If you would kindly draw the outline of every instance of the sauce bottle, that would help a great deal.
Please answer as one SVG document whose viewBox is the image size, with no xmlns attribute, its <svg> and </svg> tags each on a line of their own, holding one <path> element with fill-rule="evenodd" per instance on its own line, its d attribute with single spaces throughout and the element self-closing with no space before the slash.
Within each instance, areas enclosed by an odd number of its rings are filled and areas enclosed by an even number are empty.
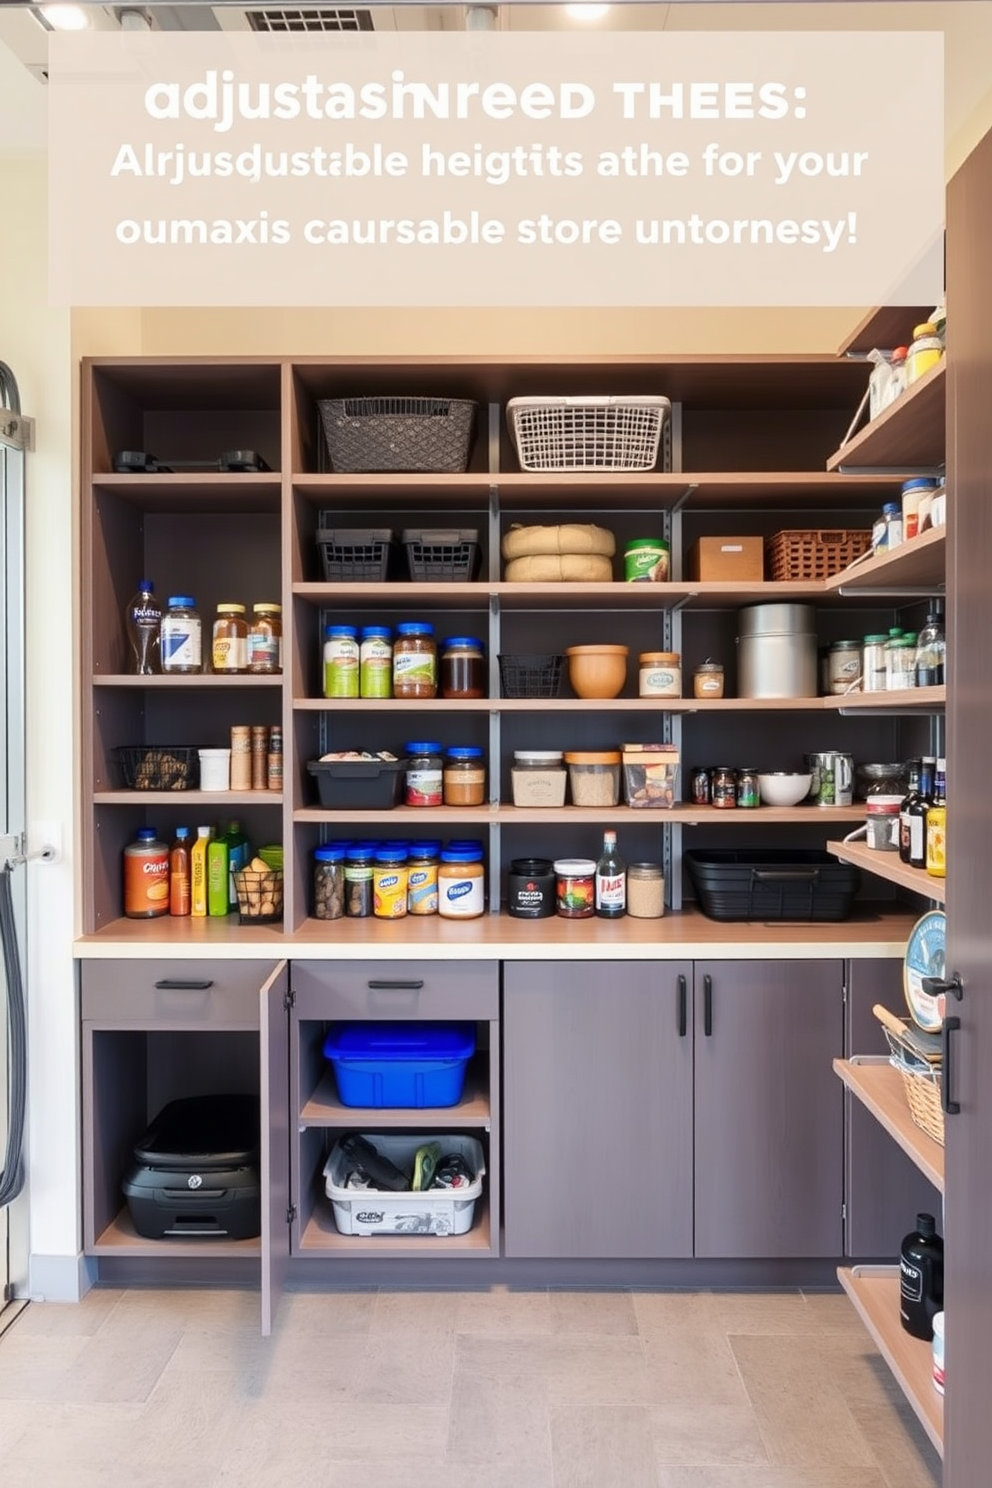
<svg viewBox="0 0 992 1488">
<path fill-rule="evenodd" d="M 170 850 L 169 863 L 169 912 L 171 916 L 184 917 L 190 915 L 191 903 L 191 882 L 189 832 L 188 828 L 181 826 L 176 829 L 175 839 Z"/>
<path fill-rule="evenodd" d="M 197 830 L 197 838 L 192 846 L 190 854 L 191 904 L 190 912 L 192 917 L 206 917 L 208 912 L 207 889 L 207 849 L 212 830 L 209 826 L 200 826 Z"/>
</svg>

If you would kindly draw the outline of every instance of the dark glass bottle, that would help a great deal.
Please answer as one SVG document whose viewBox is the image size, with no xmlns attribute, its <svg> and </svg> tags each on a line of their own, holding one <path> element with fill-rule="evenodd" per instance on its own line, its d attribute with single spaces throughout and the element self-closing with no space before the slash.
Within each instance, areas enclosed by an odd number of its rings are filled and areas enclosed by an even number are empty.
<svg viewBox="0 0 992 1488">
<path fill-rule="evenodd" d="M 901 803 L 899 821 L 899 855 L 902 862 L 909 865 L 912 857 L 912 823 L 914 819 L 919 821 L 922 833 L 922 817 L 913 818 L 910 814 L 912 808 L 918 801 L 920 794 L 921 760 L 915 759 L 909 762 L 909 779 L 907 792 Z"/>
<path fill-rule="evenodd" d="M 937 1234 L 934 1216 L 921 1212 L 916 1219 L 916 1230 L 904 1238 L 900 1252 L 900 1318 L 903 1328 L 913 1336 L 930 1341 L 933 1336 L 932 1319 L 943 1308 L 943 1239 Z"/>
<path fill-rule="evenodd" d="M 945 635 L 943 621 L 943 607 L 940 601 L 935 600 L 930 607 L 925 625 L 918 635 L 915 660 L 916 686 L 940 686 L 945 684 Z"/>
<path fill-rule="evenodd" d="M 912 866 L 921 869 L 925 867 L 926 848 L 926 818 L 933 796 L 936 762 L 934 757 L 923 757 L 921 762 L 919 788 L 914 799 L 907 809 L 909 824 L 909 857 L 906 861 Z"/>
<path fill-rule="evenodd" d="M 626 914 L 626 864 L 618 852 L 616 832 L 605 830 L 602 853 L 596 867 L 595 880 L 595 912 L 599 917 L 616 918 Z"/>
</svg>

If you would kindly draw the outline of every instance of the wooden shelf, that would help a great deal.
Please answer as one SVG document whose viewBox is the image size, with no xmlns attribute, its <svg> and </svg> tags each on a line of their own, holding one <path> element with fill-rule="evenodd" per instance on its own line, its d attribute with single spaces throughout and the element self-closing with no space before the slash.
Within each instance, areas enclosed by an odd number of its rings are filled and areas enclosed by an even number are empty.
<svg viewBox="0 0 992 1488">
<path fill-rule="evenodd" d="M 828 711 L 881 712 L 897 714 L 916 713 L 938 713 L 944 710 L 946 703 L 946 687 L 940 686 L 903 689 L 897 691 L 859 692 L 825 698 L 821 700 Z"/>
<path fill-rule="evenodd" d="M 102 805 L 133 806 L 137 805 L 214 806 L 224 813 L 229 806 L 281 806 L 283 799 L 282 791 L 255 790 L 249 791 L 223 791 L 206 792 L 199 790 L 161 790 L 115 790 L 94 792 L 92 798 L 93 804 Z"/>
<path fill-rule="evenodd" d="M 281 674 L 240 674 L 232 676 L 223 676 L 212 673 L 164 674 L 148 676 L 114 673 L 94 673 L 91 684 L 96 687 L 151 689 L 240 689 L 244 688 L 281 689 L 284 679 Z"/>
<path fill-rule="evenodd" d="M 825 843 L 826 850 L 841 860 L 870 872 L 900 887 L 921 895 L 941 904 L 945 903 L 945 880 L 931 876 L 923 870 L 911 867 L 903 863 L 896 852 L 886 852 L 868 848 L 864 841 L 852 842 L 829 841 Z"/>
<path fill-rule="evenodd" d="M 899 1273 L 896 1267 L 855 1266 L 837 1269 L 838 1280 L 850 1298 L 870 1335 L 892 1372 L 938 1453 L 943 1455 L 944 1410 L 942 1397 L 932 1383 L 932 1345 L 909 1334 L 902 1328 L 899 1313 Z"/>
<path fill-rule="evenodd" d="M 915 326 L 926 322 L 934 307 L 888 305 L 870 309 L 852 330 L 838 348 L 838 356 L 865 354 L 872 349 L 891 350 L 899 346 L 909 346 Z"/>
<path fill-rule="evenodd" d="M 410 700 L 392 699 L 345 699 L 299 698 L 293 700 L 293 710 L 373 713 L 378 712 L 419 712 L 423 715 L 445 712 L 532 713 L 537 709 L 555 713 L 588 712 L 593 705 L 599 713 L 648 713 L 653 715 L 722 712 L 736 713 L 745 712 L 766 713 L 833 711 L 872 711 L 895 715 L 913 712 L 942 712 L 945 700 L 945 688 L 921 688 L 901 691 L 826 697 L 763 699 L 727 697 L 721 699 L 669 698 L 619 698 L 591 703 L 580 698 L 528 699 L 492 698 L 460 701 L 437 699 L 418 704 Z"/>
<path fill-rule="evenodd" d="M 944 464 L 946 443 L 945 405 L 946 359 L 942 360 L 897 398 L 895 402 L 857 433 L 827 460 L 827 470 L 858 473 L 874 467 L 911 475 L 922 468 L 931 470 Z"/>
<path fill-rule="evenodd" d="M 232 1240 L 219 1236 L 188 1239 L 178 1236 L 160 1240 L 149 1239 L 139 1235 L 125 1206 L 97 1238 L 86 1254 L 116 1256 L 140 1256 L 146 1258 L 222 1258 L 261 1257 L 261 1239 Z"/>
<path fill-rule="evenodd" d="M 939 1192 L 944 1192 L 944 1148 L 913 1122 L 908 1105 L 902 1077 L 885 1055 L 834 1059 L 833 1068 L 847 1088 L 872 1114 Z"/>
<path fill-rule="evenodd" d="M 489 1256 L 495 1253 L 491 1232 L 489 1205 L 485 1191 L 476 1202 L 472 1227 L 466 1234 L 455 1236 L 383 1234 L 366 1237 L 341 1234 L 335 1225 L 329 1198 L 320 1198 L 301 1236 L 299 1255 L 304 1259 L 333 1252 L 337 1256 L 398 1256 L 448 1258 L 456 1256 Z"/>
<path fill-rule="evenodd" d="M 310 1097 L 303 1103 L 299 1118 L 299 1125 L 309 1127 L 351 1127 L 357 1130 L 396 1128 L 411 1129 L 411 1110 L 378 1107 L 369 1109 L 343 1105 L 338 1095 L 336 1082 L 332 1071 L 328 1070 Z M 416 1121 L 428 1129 L 439 1126 L 465 1126 L 489 1130 L 492 1114 L 486 1083 L 487 1055 L 477 1055 L 468 1065 L 461 1099 L 456 1105 L 439 1108 L 420 1108 L 416 1110 Z"/>
<path fill-rule="evenodd" d="M 945 585 L 946 547 L 946 528 L 940 527 L 929 531 L 901 545 L 890 553 L 883 553 L 824 581 L 826 591 L 848 597 L 857 597 L 862 590 L 887 591 L 908 588 L 925 588 L 934 594 L 943 593 Z"/>
<path fill-rule="evenodd" d="M 259 472 L 229 473 L 200 473 L 103 474 L 94 476 L 92 483 L 95 490 L 111 492 L 144 512 L 184 514 L 279 513 L 282 493 L 282 479 L 278 473 Z"/>
<path fill-rule="evenodd" d="M 441 807 L 400 807 L 376 811 L 311 807 L 294 810 L 294 822 L 344 826 L 355 823 L 428 828 L 444 824 L 513 825 L 538 824 L 544 826 L 582 824 L 601 826 L 605 818 L 631 826 L 663 827 L 675 823 L 693 825 L 740 825 L 742 829 L 783 824 L 819 825 L 840 822 L 853 826 L 864 822 L 864 806 L 820 807 L 813 805 L 724 809 L 683 804 L 667 809 L 632 808 L 624 805 L 609 808 L 565 806 L 561 807 L 527 808 L 503 804 L 473 808 Z"/>
</svg>

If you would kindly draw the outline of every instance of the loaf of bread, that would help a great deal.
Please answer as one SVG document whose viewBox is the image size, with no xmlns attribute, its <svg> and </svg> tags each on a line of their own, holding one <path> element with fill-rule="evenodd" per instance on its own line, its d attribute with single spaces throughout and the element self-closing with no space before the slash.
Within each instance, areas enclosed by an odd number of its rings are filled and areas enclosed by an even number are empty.
<svg viewBox="0 0 992 1488">
<path fill-rule="evenodd" d="M 514 558 L 506 564 L 504 577 L 507 582 L 610 582 L 612 578 L 612 566 L 609 557 L 593 554 L 539 554 Z"/>
<path fill-rule="evenodd" d="M 515 525 L 504 535 L 501 546 L 502 557 L 507 561 L 535 555 L 563 554 L 578 555 L 592 554 L 611 558 L 616 550 L 615 538 L 610 531 L 591 524 L 564 524 L 553 526 L 531 526 Z"/>
</svg>

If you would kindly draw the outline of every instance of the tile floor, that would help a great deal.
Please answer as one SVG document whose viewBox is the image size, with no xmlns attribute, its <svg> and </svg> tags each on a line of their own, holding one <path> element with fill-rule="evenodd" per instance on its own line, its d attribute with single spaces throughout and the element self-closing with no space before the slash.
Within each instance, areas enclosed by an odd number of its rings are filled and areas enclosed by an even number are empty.
<svg viewBox="0 0 992 1488">
<path fill-rule="evenodd" d="M 0 1339 L 0 1483 L 5 1488 L 494 1488 L 939 1488 L 940 1463 L 844 1295 L 827 1293 L 567 1291 L 296 1291 L 283 1298 L 272 1338 L 258 1335 L 258 1297 L 248 1291 L 94 1290 L 79 1305 L 31 1304 Z"/>
</svg>

